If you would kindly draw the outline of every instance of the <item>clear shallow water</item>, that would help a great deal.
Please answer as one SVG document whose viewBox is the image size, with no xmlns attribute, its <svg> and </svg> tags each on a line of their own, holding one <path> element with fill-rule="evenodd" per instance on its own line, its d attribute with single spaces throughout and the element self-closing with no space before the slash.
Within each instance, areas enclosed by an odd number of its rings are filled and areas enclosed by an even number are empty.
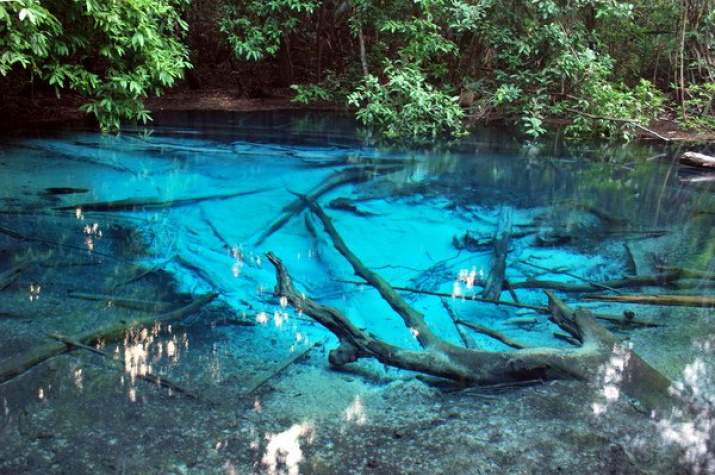
<svg viewBox="0 0 715 475">
<path fill-rule="evenodd" d="M 637 320 L 666 325 L 642 328 L 602 322 L 644 359 L 699 400 L 699 407 L 711 408 L 712 310 L 708 307 L 625 304 L 583 299 L 584 294 L 668 294 L 713 297 L 710 274 L 674 280 L 670 285 L 603 289 L 629 275 L 662 275 L 664 265 L 713 273 L 713 182 L 674 163 L 675 151 L 652 146 L 603 147 L 525 147 L 499 131 L 479 131 L 459 145 L 439 151 L 386 150 L 368 146 L 346 116 L 284 113 L 213 114 L 190 113 L 159 116 L 152 131 L 128 130 L 117 137 L 70 129 L 2 139 L 0 207 L 0 272 L 7 271 L 0 297 L 0 358 L 5 381 L 0 387 L 3 409 L 0 471 L 36 473 L 539 473 L 559 466 L 568 471 L 712 471 L 709 411 L 652 416 L 618 389 L 617 366 L 601 368 L 598 384 L 560 382 L 474 394 L 364 359 L 338 371 L 327 366 L 327 353 L 338 345 L 334 336 L 272 295 L 276 277 L 264 254 L 270 250 L 283 259 L 301 293 L 341 310 L 355 326 L 394 345 L 419 350 L 415 335 L 374 291 L 361 284 L 315 218 L 303 211 L 282 215 L 297 203 L 295 193 L 315 194 L 354 254 L 393 285 L 447 295 L 403 294 L 439 337 L 458 346 L 471 340 L 485 351 L 511 351 L 504 343 L 455 325 L 453 317 L 486 326 L 526 345 L 562 349 L 572 346 L 553 334 L 560 329 L 529 307 L 547 304 L 542 287 L 554 287 L 567 304 L 618 317 L 631 310 Z M 512 217 L 505 275 L 522 307 L 473 302 L 491 271 L 494 232 L 506 212 Z M 104 357 L 85 349 L 62 355 L 65 346 L 48 336 L 55 332 L 74 339 L 98 334 Z M 151 321 L 207 293 L 219 294 L 209 305 L 159 326 Z M 560 285 L 583 285 L 602 283 L 586 291 L 564 292 Z M 157 387 L 155 377 L 170 381 L 173 387 Z M 515 301 L 506 289 L 499 298 Z"/>
</svg>

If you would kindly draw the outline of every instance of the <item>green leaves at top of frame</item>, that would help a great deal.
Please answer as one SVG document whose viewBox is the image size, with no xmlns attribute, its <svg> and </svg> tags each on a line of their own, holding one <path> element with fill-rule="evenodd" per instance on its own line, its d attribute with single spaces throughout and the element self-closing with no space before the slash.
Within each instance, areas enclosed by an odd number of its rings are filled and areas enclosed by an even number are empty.
<svg viewBox="0 0 715 475">
<path fill-rule="evenodd" d="M 17 68 L 30 69 L 32 73 L 55 88 L 58 94 L 65 90 L 77 91 L 88 100 L 82 109 L 95 115 L 103 130 L 117 129 L 122 119 L 147 120 L 149 115 L 141 102 L 150 93 L 160 94 L 163 87 L 169 87 L 182 76 L 185 68 L 190 67 L 187 48 L 181 40 L 188 27 L 180 15 L 179 7 L 187 3 L 183 0 L 126 0 L 122 1 L 76 0 L 61 2 L 40 2 L 36 0 L 19 0 L 0 3 L 0 73 L 5 76 Z"/>
</svg>

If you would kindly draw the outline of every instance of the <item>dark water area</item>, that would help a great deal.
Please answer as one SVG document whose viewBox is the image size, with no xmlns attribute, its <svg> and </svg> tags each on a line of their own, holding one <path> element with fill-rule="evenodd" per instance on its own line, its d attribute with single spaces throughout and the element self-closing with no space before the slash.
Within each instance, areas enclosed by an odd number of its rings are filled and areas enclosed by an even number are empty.
<svg viewBox="0 0 715 475">
<path fill-rule="evenodd" d="M 715 259 L 715 177 L 677 164 L 681 150 L 652 143 L 574 145 L 561 141 L 525 144 L 505 130 L 482 129 L 457 142 L 421 149 L 378 145 L 348 115 L 292 112 L 222 113 L 159 113 L 150 129 L 129 127 L 116 136 L 72 126 L 0 138 L 0 473 L 211 473 L 221 474 L 444 473 L 715 473 L 713 454 Z M 331 306 L 345 319 L 330 331 L 316 321 L 310 302 Z M 295 284 L 295 293 L 274 291 L 278 277 L 267 252 L 279 258 Z M 466 372 L 473 385 L 436 376 Z M 396 291 L 378 294 L 373 274 Z M 427 371 L 409 371 L 409 361 L 421 361 Z M 313 213 L 300 196 L 310 196 L 317 205 Z M 347 261 L 341 240 L 359 263 Z M 549 292 L 566 306 L 556 311 Z"/>
</svg>

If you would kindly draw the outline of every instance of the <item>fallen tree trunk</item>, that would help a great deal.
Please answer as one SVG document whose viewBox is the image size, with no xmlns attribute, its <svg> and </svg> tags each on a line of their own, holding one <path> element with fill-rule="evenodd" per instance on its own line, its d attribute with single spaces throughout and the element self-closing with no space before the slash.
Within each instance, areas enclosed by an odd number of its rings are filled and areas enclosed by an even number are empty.
<svg viewBox="0 0 715 475">
<path fill-rule="evenodd" d="M 624 294 L 620 295 L 586 295 L 582 296 L 582 300 L 640 304 L 671 306 L 696 307 L 710 308 L 715 307 L 715 297 L 692 295 L 654 294 Z"/>
<path fill-rule="evenodd" d="M 679 160 L 681 164 L 702 168 L 715 169 L 715 157 L 700 153 L 694 152 L 685 152 Z"/>
<path fill-rule="evenodd" d="M 329 353 L 330 364 L 342 365 L 364 358 L 374 358 L 387 365 L 468 383 L 486 384 L 514 382 L 537 379 L 568 378 L 598 383 L 603 367 L 616 357 L 624 363 L 618 367 L 620 390 L 638 399 L 651 410 L 664 410 L 673 406 L 668 390 L 670 381 L 651 367 L 635 353 L 621 344 L 615 336 L 596 323 L 588 310 L 580 308 L 573 311 L 548 292 L 552 320 L 582 345 L 574 349 L 534 348 L 503 352 L 493 352 L 472 350 L 454 345 L 436 336 L 425 323 L 424 316 L 409 306 L 384 279 L 369 269 L 352 253 L 334 227 L 330 219 L 315 201 L 308 199 L 308 204 L 323 224 L 335 247 L 350 263 L 357 274 L 378 290 L 382 297 L 402 319 L 424 350 L 408 350 L 385 342 L 356 327 L 336 308 L 320 304 L 296 289 L 286 268 L 280 259 L 271 252 L 266 256 L 276 269 L 277 284 L 275 294 L 286 299 L 297 310 L 313 318 L 339 338 L 339 346 Z"/>
<path fill-rule="evenodd" d="M 158 323 L 167 323 L 183 317 L 197 310 L 214 299 L 218 294 L 206 294 L 183 307 L 160 315 L 132 319 L 128 321 L 114 322 L 98 329 L 91 330 L 68 338 L 85 345 L 91 345 L 101 340 L 104 343 L 123 340 L 125 334 L 128 329 L 148 326 Z M 54 341 L 34 347 L 27 351 L 3 361 L 0 365 L 0 384 L 17 377 L 35 366 L 53 357 L 69 351 L 72 347 L 63 342 Z"/>
</svg>

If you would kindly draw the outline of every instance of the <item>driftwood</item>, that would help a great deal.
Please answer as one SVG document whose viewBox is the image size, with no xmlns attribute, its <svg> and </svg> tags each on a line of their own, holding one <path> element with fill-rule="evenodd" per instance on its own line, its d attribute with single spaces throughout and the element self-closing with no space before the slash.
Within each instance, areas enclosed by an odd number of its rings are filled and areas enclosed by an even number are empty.
<svg viewBox="0 0 715 475">
<path fill-rule="evenodd" d="M 111 323 L 102 327 L 69 337 L 72 340 L 88 346 L 100 341 L 107 342 L 120 341 L 124 338 L 126 331 L 132 328 L 149 326 L 158 323 L 167 323 L 181 318 L 197 310 L 215 298 L 218 294 L 206 294 L 183 307 L 160 315 L 133 319 L 126 321 Z M 55 341 L 34 347 L 25 352 L 10 358 L 0 363 L 0 384 L 19 376 L 35 366 L 55 356 L 65 353 L 71 349 L 67 344 Z"/>
<path fill-rule="evenodd" d="M 511 235 L 512 209 L 507 207 L 501 208 L 498 224 L 494 236 L 494 244 L 491 258 L 490 271 L 487 277 L 482 296 L 487 299 L 498 300 L 504 287 L 506 264 Z"/>
<path fill-rule="evenodd" d="M 622 295 L 585 295 L 581 297 L 583 300 L 596 301 L 616 302 L 621 303 L 642 304 L 668 306 L 699 307 L 711 308 L 715 306 L 715 297 L 691 295 L 663 294 L 624 294 Z"/>
<path fill-rule="evenodd" d="M 702 168 L 715 169 L 715 157 L 700 153 L 694 152 L 685 152 L 679 160 L 681 164 Z"/>
<path fill-rule="evenodd" d="M 313 199 L 317 199 L 326 193 L 342 185 L 349 183 L 355 183 L 367 180 L 374 176 L 372 172 L 362 167 L 352 167 L 334 173 L 324 181 L 307 192 L 305 195 Z M 291 219 L 302 212 L 307 206 L 306 201 L 299 195 L 295 200 L 283 207 L 280 214 L 272 221 L 256 239 L 254 245 L 259 246 L 269 237 L 283 226 Z M 393 166 L 375 169 L 382 172 L 388 172 L 395 171 L 397 168 Z"/>
<path fill-rule="evenodd" d="M 336 249 L 351 265 L 356 274 L 367 281 L 401 318 L 424 350 L 408 350 L 385 342 L 356 327 L 336 308 L 320 304 L 296 289 L 286 268 L 280 259 L 271 252 L 266 256 L 276 269 L 277 284 L 274 295 L 284 297 L 296 309 L 314 319 L 338 337 L 340 345 L 329 353 L 330 364 L 343 365 L 364 358 L 374 358 L 387 365 L 468 383 L 488 384 L 517 382 L 526 380 L 564 378 L 588 381 L 598 383 L 601 367 L 616 357 L 623 363 L 619 390 L 636 398 L 651 410 L 666 410 L 672 407 L 673 401 L 668 392 L 671 382 L 624 345 L 612 334 L 596 323 L 588 310 L 581 308 L 572 311 L 548 291 L 552 319 L 559 327 L 581 343 L 580 347 L 573 349 L 533 348 L 506 352 L 491 352 L 468 349 L 451 344 L 435 335 L 426 323 L 424 315 L 409 306 L 381 276 L 367 268 L 347 246 L 328 217 L 314 200 L 308 200 L 310 207 L 323 224 Z"/>
<path fill-rule="evenodd" d="M 188 398 L 212 403 L 215 404 L 215 402 L 201 395 L 192 392 L 164 377 L 160 377 L 149 373 L 138 373 L 133 376 L 145 381 L 165 388 L 172 392 L 182 394 Z M 56 333 L 48 335 L 52 338 L 67 345 L 69 349 L 76 348 L 86 350 L 104 357 L 115 363 L 122 364 L 116 355 L 108 353 L 93 346 L 87 345 Z M 119 366 L 115 366 L 115 369 L 123 369 Z"/>
<path fill-rule="evenodd" d="M 81 202 L 76 204 L 57 207 L 53 209 L 60 210 L 80 209 L 84 211 L 129 211 L 159 208 L 164 208 L 191 205 L 199 202 L 213 200 L 224 200 L 236 197 L 262 193 L 271 190 L 271 188 L 261 188 L 261 189 L 210 195 L 205 195 L 180 199 L 165 199 L 157 197 L 139 197 L 96 202 Z"/>
</svg>

